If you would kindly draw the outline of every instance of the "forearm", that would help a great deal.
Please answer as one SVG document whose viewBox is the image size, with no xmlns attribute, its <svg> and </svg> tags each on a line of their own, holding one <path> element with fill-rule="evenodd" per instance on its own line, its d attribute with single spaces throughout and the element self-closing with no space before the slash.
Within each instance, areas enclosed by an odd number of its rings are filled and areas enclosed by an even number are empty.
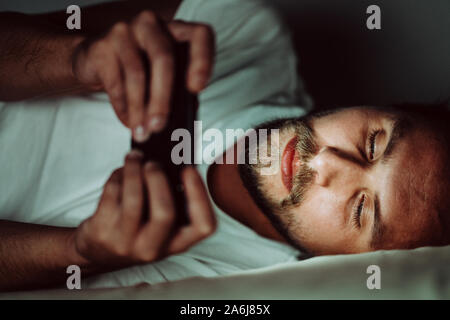
<svg viewBox="0 0 450 320">
<path fill-rule="evenodd" d="M 78 34 L 69 34 L 56 31 L 49 25 L 43 23 L 35 17 L 16 13 L 0 13 L 0 20 L 0 62 L 0 100 L 7 101 L 24 99 L 42 95 L 55 94 L 76 89 L 80 86 L 72 73 L 72 55 L 75 48 L 84 38 Z"/>
<path fill-rule="evenodd" d="M 91 274 L 94 272 L 89 266 L 85 259 L 78 255 L 73 244 L 72 238 L 75 230 L 71 228 L 64 228 L 22 223 L 0 220 L 0 291 L 20 290 L 47 287 L 64 284 L 67 277 L 66 268 L 70 265 L 79 265 L 82 270 L 82 275 Z"/>
</svg>

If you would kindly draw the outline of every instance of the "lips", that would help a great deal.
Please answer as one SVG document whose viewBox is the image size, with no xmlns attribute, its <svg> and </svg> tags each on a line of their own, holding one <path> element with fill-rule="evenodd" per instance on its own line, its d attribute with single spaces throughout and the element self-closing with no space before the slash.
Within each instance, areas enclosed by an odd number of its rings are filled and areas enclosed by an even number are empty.
<svg viewBox="0 0 450 320">
<path fill-rule="evenodd" d="M 293 183 L 292 182 L 294 174 L 298 165 L 295 165 L 294 169 L 294 160 L 298 160 L 298 155 L 295 149 L 297 142 L 297 137 L 293 137 L 287 144 L 283 152 L 281 160 L 281 167 L 282 181 L 284 185 L 288 190 L 290 192 L 292 188 Z"/>
</svg>

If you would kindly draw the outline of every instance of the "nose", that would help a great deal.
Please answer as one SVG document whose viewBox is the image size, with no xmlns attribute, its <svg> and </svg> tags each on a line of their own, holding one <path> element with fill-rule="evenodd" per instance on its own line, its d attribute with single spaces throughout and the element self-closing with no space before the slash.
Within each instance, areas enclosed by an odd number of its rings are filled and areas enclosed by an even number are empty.
<svg viewBox="0 0 450 320">
<path fill-rule="evenodd" d="M 335 148 L 328 147 L 324 147 L 309 161 L 309 165 L 316 173 L 314 183 L 321 186 L 326 187 L 334 183 L 343 187 L 348 183 L 354 180 L 361 170 L 361 166 L 355 161 L 354 161 L 348 156 Z"/>
</svg>

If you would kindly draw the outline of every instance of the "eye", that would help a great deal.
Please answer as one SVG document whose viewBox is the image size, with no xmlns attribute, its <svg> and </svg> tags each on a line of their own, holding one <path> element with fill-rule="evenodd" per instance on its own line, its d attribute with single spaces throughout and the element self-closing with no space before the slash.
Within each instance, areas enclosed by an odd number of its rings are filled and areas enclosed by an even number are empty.
<svg viewBox="0 0 450 320">
<path fill-rule="evenodd" d="M 363 195 L 360 200 L 357 207 L 355 208 L 353 216 L 353 223 L 356 228 L 361 228 L 361 217 L 362 211 L 364 207 L 365 199 L 366 199 L 365 195 Z"/>
<path fill-rule="evenodd" d="M 369 161 L 373 161 L 375 159 L 375 155 L 377 150 L 377 139 L 378 135 L 383 131 L 381 130 L 375 130 L 371 131 L 368 137 L 367 144 L 367 156 Z"/>
</svg>

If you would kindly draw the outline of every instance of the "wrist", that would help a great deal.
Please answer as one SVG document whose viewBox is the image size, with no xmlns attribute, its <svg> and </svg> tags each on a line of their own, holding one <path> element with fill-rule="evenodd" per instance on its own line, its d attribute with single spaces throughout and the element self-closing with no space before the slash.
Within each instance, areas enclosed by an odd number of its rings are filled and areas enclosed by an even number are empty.
<svg viewBox="0 0 450 320">
<path fill-rule="evenodd" d="M 49 43 L 49 49 L 54 52 L 53 59 L 46 59 L 49 64 L 46 68 L 42 68 L 42 70 L 48 70 L 48 74 L 41 78 L 46 79 L 50 87 L 54 88 L 58 91 L 64 91 L 82 87 L 81 83 L 78 80 L 73 71 L 73 62 L 74 54 L 82 41 L 84 41 L 84 36 L 80 35 L 63 35 L 53 35 L 51 39 L 48 39 Z"/>
<path fill-rule="evenodd" d="M 79 253 L 76 243 L 76 230 L 78 229 L 71 229 L 68 233 L 66 238 L 65 245 L 65 249 L 68 265 L 76 265 L 80 267 L 81 268 L 89 268 L 91 265 L 91 263 Z"/>
<path fill-rule="evenodd" d="M 77 85 L 82 86 L 82 85 L 77 76 L 75 70 L 75 59 L 78 51 L 81 50 L 81 47 L 86 39 L 84 36 L 76 36 L 70 41 L 70 46 L 69 53 L 68 55 L 69 59 L 67 62 L 67 69 L 70 73 L 70 75 L 69 75 Z"/>
</svg>

